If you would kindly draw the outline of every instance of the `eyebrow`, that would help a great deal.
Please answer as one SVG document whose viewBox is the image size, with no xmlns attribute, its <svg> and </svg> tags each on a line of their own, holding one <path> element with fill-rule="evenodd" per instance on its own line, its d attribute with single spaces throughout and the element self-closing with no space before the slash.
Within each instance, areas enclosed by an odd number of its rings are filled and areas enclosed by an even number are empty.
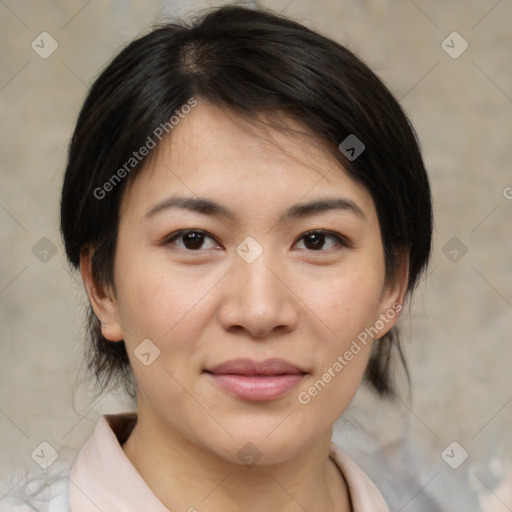
<svg viewBox="0 0 512 512">
<path fill-rule="evenodd" d="M 182 197 L 172 196 L 158 203 L 149 210 L 146 214 L 147 219 L 165 211 L 174 208 L 180 208 L 211 216 L 221 216 L 231 220 L 236 218 L 236 214 L 228 208 L 210 199 L 195 197 Z M 296 218 L 301 218 L 335 210 L 347 211 L 352 213 L 363 220 L 367 220 L 361 208 L 356 203 L 349 199 L 345 198 L 320 198 L 310 202 L 296 204 L 290 207 L 282 213 L 279 219 L 280 222 Z"/>
</svg>

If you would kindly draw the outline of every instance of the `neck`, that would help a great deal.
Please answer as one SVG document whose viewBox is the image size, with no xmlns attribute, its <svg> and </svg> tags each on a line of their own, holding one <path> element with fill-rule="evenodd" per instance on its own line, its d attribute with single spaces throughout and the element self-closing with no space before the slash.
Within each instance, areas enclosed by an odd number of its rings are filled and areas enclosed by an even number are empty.
<svg viewBox="0 0 512 512">
<path fill-rule="evenodd" d="M 278 510 L 282 512 L 302 512 L 307 509 L 321 512 L 350 512 L 350 506 L 346 484 L 337 466 L 329 456 L 329 452 L 332 430 L 294 458 L 280 464 L 247 466 L 222 459 L 216 454 L 184 437 L 179 433 L 161 425 L 154 419 L 149 420 L 139 411 L 138 421 L 128 439 L 122 447 L 128 458 L 155 495 L 170 510 L 182 510 L 190 512 L 198 512 L 206 509 L 210 512 L 243 510 L 247 512 L 255 512 L 263 510 Z"/>
</svg>

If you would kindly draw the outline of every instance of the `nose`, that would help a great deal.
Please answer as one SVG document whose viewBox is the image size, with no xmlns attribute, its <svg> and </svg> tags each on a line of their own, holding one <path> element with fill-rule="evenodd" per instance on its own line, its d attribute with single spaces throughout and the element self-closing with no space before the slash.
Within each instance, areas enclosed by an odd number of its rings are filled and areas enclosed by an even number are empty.
<svg viewBox="0 0 512 512">
<path fill-rule="evenodd" d="M 229 279 L 225 284 L 222 302 L 218 311 L 218 317 L 224 329 L 231 332 L 244 332 L 252 337 L 261 339 L 280 333 L 290 332 L 296 327 L 298 319 L 298 312 L 297 301 L 283 272 L 282 265 L 277 265 L 264 256 L 266 251 L 250 264 L 236 256 L 233 270 L 229 274 Z"/>
</svg>

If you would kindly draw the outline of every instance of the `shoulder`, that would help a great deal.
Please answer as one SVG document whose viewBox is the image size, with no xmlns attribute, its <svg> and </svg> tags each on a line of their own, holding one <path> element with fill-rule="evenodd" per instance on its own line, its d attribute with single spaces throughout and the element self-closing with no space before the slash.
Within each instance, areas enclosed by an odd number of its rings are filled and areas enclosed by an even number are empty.
<svg viewBox="0 0 512 512">
<path fill-rule="evenodd" d="M 366 512 L 370 510 L 373 512 L 389 512 L 389 508 L 386 503 L 382 495 L 375 485 L 362 469 L 344 452 L 335 444 L 331 442 L 330 455 L 337 465 L 347 484 L 348 489 L 354 512 Z"/>
<path fill-rule="evenodd" d="M 136 420 L 136 415 L 132 412 L 118 414 L 104 415 L 99 418 L 93 431 L 89 436 L 86 442 L 80 446 L 65 446 L 60 448 L 58 459 L 48 468 L 35 474 L 34 470 L 24 470 L 11 474 L 4 484 L 7 491 L 0 490 L 0 512 L 70 512 L 70 496 L 75 490 L 75 497 L 81 493 L 77 488 L 75 478 L 81 470 L 86 473 L 85 478 L 90 481 L 89 474 L 99 475 L 99 471 L 105 463 L 104 455 L 113 453 L 118 458 L 124 456 L 119 443 L 128 435 Z M 116 466 L 116 471 L 112 470 L 110 474 L 114 475 L 120 466 Z M 77 463 L 81 460 L 82 464 Z"/>
</svg>

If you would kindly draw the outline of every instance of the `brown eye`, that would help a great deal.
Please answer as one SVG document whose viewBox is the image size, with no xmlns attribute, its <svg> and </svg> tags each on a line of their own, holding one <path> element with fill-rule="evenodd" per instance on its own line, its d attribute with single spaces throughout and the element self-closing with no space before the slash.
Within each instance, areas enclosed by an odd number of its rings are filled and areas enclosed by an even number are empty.
<svg viewBox="0 0 512 512">
<path fill-rule="evenodd" d="M 196 250 L 218 247 L 218 245 L 213 238 L 204 232 L 199 230 L 186 230 L 173 235 L 167 239 L 166 243 L 171 243 L 182 249 L 193 251 L 198 251 Z"/>
<path fill-rule="evenodd" d="M 339 236 L 326 231 L 311 231 L 302 236 L 296 246 L 296 248 L 317 251 L 328 249 L 338 246 L 347 246 L 344 240 Z M 298 247 L 301 243 L 302 240 L 302 246 Z"/>
</svg>

